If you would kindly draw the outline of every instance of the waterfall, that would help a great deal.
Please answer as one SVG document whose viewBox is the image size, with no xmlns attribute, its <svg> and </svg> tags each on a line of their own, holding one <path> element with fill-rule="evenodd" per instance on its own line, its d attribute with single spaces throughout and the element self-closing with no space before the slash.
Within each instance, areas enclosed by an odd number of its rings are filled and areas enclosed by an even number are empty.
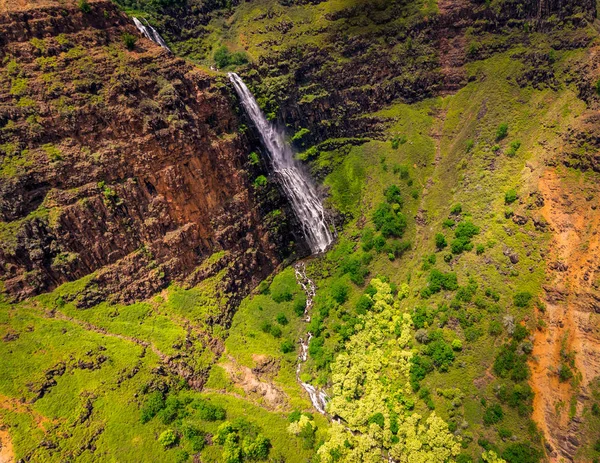
<svg viewBox="0 0 600 463">
<path fill-rule="evenodd" d="M 312 252 L 317 253 L 324 252 L 333 240 L 333 235 L 329 230 L 323 205 L 311 180 L 295 159 L 292 149 L 285 139 L 284 133 L 267 120 L 250 91 L 238 75 L 230 72 L 228 76 L 241 100 L 243 107 L 259 132 L 262 141 L 268 154 L 271 165 L 282 186 L 284 192 L 290 201 L 291 205 L 301 224 L 305 237 Z"/>
<path fill-rule="evenodd" d="M 170 52 L 171 52 L 170 48 L 168 47 L 166 43 L 157 31 L 150 25 L 146 19 L 143 20 L 147 23 L 145 25 L 139 20 L 135 17 L 132 17 L 133 21 L 137 28 L 145 37 L 154 42 L 163 48 Z"/>
</svg>

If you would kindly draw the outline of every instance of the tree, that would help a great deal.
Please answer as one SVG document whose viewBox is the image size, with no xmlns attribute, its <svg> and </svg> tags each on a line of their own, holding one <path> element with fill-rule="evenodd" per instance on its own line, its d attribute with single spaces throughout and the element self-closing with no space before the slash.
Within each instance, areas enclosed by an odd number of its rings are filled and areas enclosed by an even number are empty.
<svg viewBox="0 0 600 463">
<path fill-rule="evenodd" d="M 177 440 L 177 436 L 176 433 L 172 429 L 168 429 L 161 433 L 158 439 L 158 441 L 162 446 L 166 448 L 170 447 L 175 444 Z"/>
<path fill-rule="evenodd" d="M 437 250 L 441 250 L 447 246 L 447 242 L 445 236 L 441 233 L 437 233 L 435 236 L 435 243 Z"/>
</svg>

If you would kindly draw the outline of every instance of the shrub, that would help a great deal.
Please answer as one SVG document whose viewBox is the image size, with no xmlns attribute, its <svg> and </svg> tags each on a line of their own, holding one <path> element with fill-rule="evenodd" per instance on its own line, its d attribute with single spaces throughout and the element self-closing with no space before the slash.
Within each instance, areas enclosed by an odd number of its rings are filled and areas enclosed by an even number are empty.
<svg viewBox="0 0 600 463">
<path fill-rule="evenodd" d="M 222 407 L 215 405 L 210 402 L 206 400 L 202 400 L 198 399 L 192 403 L 192 408 L 196 409 L 200 419 L 207 421 L 220 421 L 226 419 L 226 410 Z"/>
<path fill-rule="evenodd" d="M 283 341 L 280 347 L 281 352 L 285 354 L 289 353 L 293 351 L 294 351 L 295 347 L 293 342 L 289 340 L 284 340 L 286 341 Z"/>
<path fill-rule="evenodd" d="M 176 433 L 172 429 L 168 429 L 161 433 L 158 439 L 158 442 L 165 448 L 171 447 L 171 446 L 175 444 L 177 440 L 177 436 Z"/>
<path fill-rule="evenodd" d="M 447 242 L 445 236 L 441 233 L 437 233 L 435 236 L 435 243 L 437 250 L 441 250 L 447 246 Z"/>
<path fill-rule="evenodd" d="M 199 428 L 194 425 L 190 423 L 184 423 L 182 427 L 182 434 L 185 439 L 190 443 L 191 450 L 194 452 L 200 452 L 204 448 L 205 444 L 205 435 Z"/>
<path fill-rule="evenodd" d="M 495 404 L 486 408 L 484 412 L 483 419 L 484 424 L 487 426 L 498 423 L 502 420 L 504 416 L 502 408 L 499 404 Z"/>
<path fill-rule="evenodd" d="M 418 391 L 420 387 L 419 383 L 429 372 L 433 371 L 434 367 L 433 362 L 430 358 L 417 354 L 415 354 L 411 359 L 410 374 L 410 378 L 411 386 L 414 391 Z"/>
<path fill-rule="evenodd" d="M 494 361 L 493 368 L 494 373 L 503 378 L 509 377 L 514 381 L 518 382 L 527 379 L 529 375 L 529 370 L 527 364 L 527 356 L 524 354 L 517 353 L 517 343 L 513 341 L 511 343 L 503 345 L 500 350 Z"/>
<path fill-rule="evenodd" d="M 491 336 L 499 336 L 502 332 L 502 325 L 499 321 L 495 320 L 491 320 L 489 323 L 488 332 Z"/>
<path fill-rule="evenodd" d="M 382 413 L 377 413 L 368 418 L 368 424 L 375 424 L 379 426 L 382 430 L 385 426 L 385 421 L 384 417 Z"/>
<path fill-rule="evenodd" d="M 297 316 L 301 317 L 305 314 L 306 304 L 307 302 L 305 294 L 301 294 L 294 300 L 294 304 L 293 308 L 294 312 Z"/>
<path fill-rule="evenodd" d="M 356 311 L 359 315 L 363 315 L 364 314 L 373 306 L 373 302 L 371 298 L 367 295 L 363 294 L 359 299 L 356 305 Z"/>
<path fill-rule="evenodd" d="M 79 0 L 78 3 L 79 10 L 86 14 L 91 12 L 91 7 L 87 0 Z"/>
<path fill-rule="evenodd" d="M 285 314 L 283 313 L 279 313 L 276 317 L 276 322 L 280 324 L 281 325 L 287 325 L 289 322 Z"/>
<path fill-rule="evenodd" d="M 406 219 L 403 214 L 395 212 L 389 203 L 381 203 L 374 212 L 373 217 L 373 221 L 375 224 L 377 230 L 386 238 L 391 236 L 401 238 L 406 228 Z"/>
<path fill-rule="evenodd" d="M 392 150 L 393 149 L 398 149 L 401 144 L 405 144 L 407 141 L 407 137 L 404 135 L 396 135 L 391 141 Z"/>
<path fill-rule="evenodd" d="M 266 186 L 268 182 L 267 178 L 263 175 L 259 175 L 254 181 L 254 188 L 258 189 L 262 188 Z"/>
<path fill-rule="evenodd" d="M 505 193 L 505 204 L 511 204 L 516 201 L 518 197 L 517 192 L 513 189 L 509 190 Z"/>
<path fill-rule="evenodd" d="M 512 142 L 511 143 L 509 148 L 506 152 L 507 156 L 512 157 L 514 157 L 516 154 L 521 145 L 521 142 L 517 140 L 516 140 Z"/>
<path fill-rule="evenodd" d="M 272 326 L 270 330 L 270 334 L 274 337 L 276 338 L 280 338 L 282 335 L 282 329 L 277 326 Z"/>
<path fill-rule="evenodd" d="M 508 463 L 538 463 L 542 457 L 542 452 L 525 443 L 509 444 L 500 456 Z"/>
<path fill-rule="evenodd" d="M 475 143 L 474 142 L 472 139 L 468 139 L 466 143 L 466 152 L 469 153 L 473 148 Z"/>
<path fill-rule="evenodd" d="M 462 205 L 460 204 L 456 204 L 452 206 L 450 213 L 454 215 L 457 215 L 462 213 Z"/>
<path fill-rule="evenodd" d="M 456 351 L 461 351 L 463 347 L 462 345 L 462 341 L 459 339 L 454 339 L 451 344 L 453 350 Z"/>
<path fill-rule="evenodd" d="M 485 252 L 485 248 L 484 245 L 480 244 L 479 243 L 476 247 L 476 253 L 479 255 L 483 254 Z"/>
<path fill-rule="evenodd" d="M 341 281 L 337 281 L 332 285 L 331 289 L 331 293 L 334 300 L 340 304 L 342 304 L 347 300 L 348 296 L 349 289 L 347 285 Z"/>
<path fill-rule="evenodd" d="M 278 303 L 287 302 L 291 301 L 293 299 L 293 295 L 290 289 L 286 287 L 280 286 L 274 287 L 276 288 L 271 288 L 271 296 L 274 301 Z"/>
<path fill-rule="evenodd" d="M 123 43 L 125 44 L 126 48 L 130 51 L 134 49 L 137 41 L 137 38 L 133 35 L 128 33 L 124 33 L 122 36 Z"/>
<path fill-rule="evenodd" d="M 168 396 L 165 402 L 165 406 L 157 415 L 163 424 L 170 424 L 178 418 L 179 411 L 184 405 L 174 396 Z"/>
<path fill-rule="evenodd" d="M 453 220 L 449 219 L 445 219 L 442 224 L 444 228 L 450 228 L 454 227 L 455 223 Z"/>
<path fill-rule="evenodd" d="M 516 294 L 515 294 L 513 299 L 514 301 L 515 306 L 523 308 L 528 306 L 533 296 L 531 293 L 527 292 L 520 292 Z"/>
<path fill-rule="evenodd" d="M 496 134 L 496 140 L 500 140 L 505 138 L 508 134 L 508 124 L 504 123 L 503 123 L 498 126 L 498 128 Z"/>
<path fill-rule="evenodd" d="M 400 189 L 396 185 L 392 185 L 386 189 L 385 188 L 384 194 L 386 201 L 390 204 L 398 204 L 402 208 L 403 202 Z"/>
<path fill-rule="evenodd" d="M 596 92 L 600 97 L 600 78 L 596 83 L 595 88 Z"/>
<path fill-rule="evenodd" d="M 164 398 L 161 392 L 155 391 L 148 396 L 142 407 L 141 412 L 141 419 L 142 423 L 146 423 L 156 416 L 165 406 Z"/>
<path fill-rule="evenodd" d="M 561 363 L 561 364 L 558 369 L 558 373 L 559 381 L 562 382 L 566 382 L 572 379 L 574 375 L 570 367 L 565 363 Z"/>
<path fill-rule="evenodd" d="M 432 358 L 433 363 L 438 369 L 438 370 L 443 372 L 448 370 L 449 367 L 452 363 L 454 361 L 455 355 L 452 349 L 446 342 L 440 339 L 429 344 L 425 350 L 426 355 Z"/>
<path fill-rule="evenodd" d="M 433 269 L 430 274 L 428 281 L 428 287 L 432 293 L 436 293 L 442 290 L 442 289 L 452 291 L 456 290 L 458 287 L 456 274 L 451 272 L 447 273 L 444 273 L 436 269 Z"/>
<path fill-rule="evenodd" d="M 248 59 L 245 53 L 240 52 L 230 53 L 226 46 L 221 46 L 214 52 L 213 58 L 218 68 L 223 68 L 227 67 L 231 65 L 241 65 L 247 63 Z"/>
</svg>

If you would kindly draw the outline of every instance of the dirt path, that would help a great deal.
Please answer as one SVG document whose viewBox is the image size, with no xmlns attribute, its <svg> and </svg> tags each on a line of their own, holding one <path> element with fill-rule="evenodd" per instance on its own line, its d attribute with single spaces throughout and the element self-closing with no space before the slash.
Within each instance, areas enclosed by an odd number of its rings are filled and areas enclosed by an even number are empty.
<svg viewBox="0 0 600 463">
<path fill-rule="evenodd" d="M 10 435 L 6 429 L 2 429 L 2 425 L 0 423 L 0 463 L 14 463 L 16 460 L 13 449 L 12 442 Z"/>
<path fill-rule="evenodd" d="M 596 209 L 598 194 L 583 190 L 582 183 L 566 183 L 554 169 L 548 169 L 541 178 L 538 185 L 545 201 L 542 213 L 552 233 L 552 240 L 546 257 L 548 281 L 544 288 L 545 314 L 540 314 L 547 324 L 546 330 L 536 332 L 533 355 L 531 382 L 535 392 L 533 417 L 546 437 L 549 462 L 574 461 L 575 455 L 582 442 L 580 428 L 582 411 L 589 392 L 589 383 L 600 374 L 600 334 L 596 328 L 600 309 L 600 293 L 595 287 L 600 266 L 600 210 Z M 581 384 L 575 389 L 570 381 L 560 382 L 557 369 L 563 364 L 569 364 L 574 357 L 575 375 L 581 374 Z"/>
</svg>

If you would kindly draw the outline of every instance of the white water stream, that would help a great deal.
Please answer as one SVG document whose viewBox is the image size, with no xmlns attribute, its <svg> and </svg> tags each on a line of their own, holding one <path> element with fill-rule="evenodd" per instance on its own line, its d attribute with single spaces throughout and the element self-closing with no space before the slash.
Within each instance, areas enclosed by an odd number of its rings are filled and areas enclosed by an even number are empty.
<svg viewBox="0 0 600 463">
<path fill-rule="evenodd" d="M 296 373 L 297 380 L 309 395 L 311 402 L 316 410 L 323 415 L 327 415 L 326 408 L 328 397 L 325 392 L 308 383 L 303 382 L 300 377 L 302 364 L 306 362 L 308 355 L 308 347 L 313 333 L 307 332 L 306 339 L 300 338 L 300 351 Z M 311 319 L 310 312 L 316 292 L 315 286 L 311 279 L 306 275 L 305 264 L 299 261 L 294 267 L 297 282 L 302 288 L 306 295 L 306 303 L 303 320 L 308 323 Z"/>
<path fill-rule="evenodd" d="M 324 208 L 313 183 L 295 159 L 293 151 L 285 139 L 284 133 L 266 119 L 252 94 L 239 76 L 234 73 L 229 73 L 228 76 L 238 95 L 245 110 L 257 129 L 268 154 L 271 165 L 302 226 L 303 232 L 312 253 L 320 253 L 326 250 L 333 241 L 334 237 L 330 231 L 326 220 Z"/>
<path fill-rule="evenodd" d="M 145 37 L 154 42 L 163 48 L 170 52 L 171 52 L 170 48 L 168 47 L 166 43 L 157 31 L 150 25 L 146 19 L 144 19 L 146 24 L 143 23 L 135 17 L 132 17 L 133 21 L 137 28 Z"/>
</svg>

